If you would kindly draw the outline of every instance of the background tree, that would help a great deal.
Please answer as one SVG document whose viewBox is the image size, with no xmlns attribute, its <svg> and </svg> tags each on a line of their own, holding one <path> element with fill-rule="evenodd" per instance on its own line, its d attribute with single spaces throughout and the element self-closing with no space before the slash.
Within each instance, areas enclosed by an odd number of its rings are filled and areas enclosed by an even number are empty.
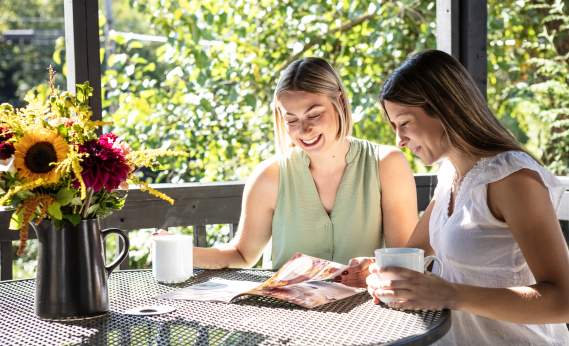
<svg viewBox="0 0 569 346">
<path fill-rule="evenodd" d="M 10 30 L 34 30 L 34 35 L 27 35 L 23 34 L 11 36 L 0 35 L 0 103 L 7 102 L 19 106 L 23 105 L 24 96 L 30 89 L 47 80 L 47 67 L 53 63 L 52 56 L 55 45 L 53 40 L 57 35 L 57 31 L 63 31 L 64 24 L 63 19 L 63 1 L 37 0 L 1 0 L 0 5 L 0 34 L 6 34 Z"/>
<path fill-rule="evenodd" d="M 311 55 L 324 57 L 338 68 L 350 94 L 356 119 L 355 135 L 382 142 L 393 143 L 394 136 L 381 119 L 376 99 L 382 80 L 409 52 L 435 46 L 434 28 L 434 3 L 419 1 L 387 2 L 378 7 L 376 1 L 344 1 L 339 3 L 271 0 L 227 2 L 219 0 L 195 1 L 167 1 L 134 2 L 142 12 L 149 13 L 155 32 L 167 38 L 167 42 L 154 47 L 151 59 L 141 53 L 147 48 L 137 45 L 133 48 L 128 41 L 115 45 L 118 55 L 109 59 L 103 81 L 107 94 L 106 106 L 121 105 L 111 116 L 124 137 L 141 137 L 140 145 L 162 145 L 189 151 L 192 159 L 176 162 L 177 170 L 172 170 L 165 176 L 151 177 L 157 181 L 202 181 L 242 179 L 248 175 L 252 167 L 273 153 L 271 114 L 272 93 L 281 70 L 290 62 L 298 57 Z"/>
<path fill-rule="evenodd" d="M 497 2 L 489 7 L 489 50 L 488 99 L 491 107 L 508 127 L 528 149 L 538 157 L 557 175 L 569 175 L 569 0 L 535 1 L 517 1 Z"/>
</svg>

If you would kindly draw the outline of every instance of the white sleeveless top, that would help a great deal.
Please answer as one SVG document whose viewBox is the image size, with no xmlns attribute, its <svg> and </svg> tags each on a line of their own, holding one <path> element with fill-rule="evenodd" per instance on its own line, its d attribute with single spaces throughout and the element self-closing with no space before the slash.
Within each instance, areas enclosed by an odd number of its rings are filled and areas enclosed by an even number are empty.
<svg viewBox="0 0 569 346">
<path fill-rule="evenodd" d="M 505 223 L 496 219 L 490 211 L 487 202 L 487 185 L 504 178 L 521 169 L 529 169 L 538 173 L 549 192 L 554 208 L 558 211 L 564 188 L 558 179 L 525 153 L 517 151 L 507 151 L 491 157 L 481 159 L 465 176 L 457 195 L 453 214 L 448 217 L 448 207 L 450 199 L 450 190 L 455 171 L 450 161 L 443 161 L 439 169 L 438 182 L 434 196 L 435 202 L 429 222 L 430 243 L 437 257 L 441 259 L 444 269 L 441 277 L 451 282 L 488 287 L 501 287 L 524 286 L 535 284 L 535 280 L 517 243 Z M 565 324 L 519 324 L 489 319 L 461 311 L 452 311 L 451 329 L 436 345 L 569 345 L 569 332 Z M 440 269 L 435 261 L 434 272 L 440 274 Z"/>
</svg>

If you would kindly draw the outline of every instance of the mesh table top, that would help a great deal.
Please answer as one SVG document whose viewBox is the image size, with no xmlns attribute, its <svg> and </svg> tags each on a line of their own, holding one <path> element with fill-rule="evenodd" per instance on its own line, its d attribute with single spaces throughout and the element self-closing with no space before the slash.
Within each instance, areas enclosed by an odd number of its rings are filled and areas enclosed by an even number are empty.
<svg viewBox="0 0 569 346">
<path fill-rule="evenodd" d="M 271 271 L 251 270 L 196 270 L 193 278 L 180 285 L 168 285 L 156 284 L 149 270 L 113 272 L 109 280 L 110 312 L 102 317 L 69 321 L 47 321 L 38 319 L 34 312 L 34 280 L 9 281 L 0 283 L 0 344 L 5 345 L 60 345 L 64 344 L 137 345 L 348 345 L 403 344 L 425 345 L 432 343 L 446 333 L 450 325 L 450 315 L 448 311 L 407 312 L 397 311 L 373 304 L 366 292 L 310 310 L 270 298 L 249 297 L 232 304 L 209 302 L 155 299 L 156 295 L 217 277 L 236 280 L 263 281 L 272 275 Z M 167 314 L 152 316 L 126 315 L 126 310 L 140 306 L 157 304 L 173 306 L 176 310 Z"/>
</svg>

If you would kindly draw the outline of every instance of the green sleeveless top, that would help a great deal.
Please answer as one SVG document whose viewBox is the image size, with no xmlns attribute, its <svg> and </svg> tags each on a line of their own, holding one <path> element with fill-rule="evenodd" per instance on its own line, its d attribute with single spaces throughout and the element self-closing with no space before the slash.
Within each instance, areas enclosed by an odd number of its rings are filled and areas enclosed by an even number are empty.
<svg viewBox="0 0 569 346">
<path fill-rule="evenodd" d="M 333 209 L 329 216 L 322 204 L 315 183 L 309 169 L 310 160 L 307 154 L 299 148 L 294 148 L 290 153 L 279 160 L 280 171 L 278 196 L 272 222 L 272 267 L 278 269 L 296 252 L 347 264 L 350 258 L 362 256 L 374 257 L 373 250 L 382 247 L 383 241 L 381 207 L 381 195 L 378 170 L 379 145 L 349 137 L 350 146 L 346 156 L 347 165 L 338 188 Z"/>
</svg>

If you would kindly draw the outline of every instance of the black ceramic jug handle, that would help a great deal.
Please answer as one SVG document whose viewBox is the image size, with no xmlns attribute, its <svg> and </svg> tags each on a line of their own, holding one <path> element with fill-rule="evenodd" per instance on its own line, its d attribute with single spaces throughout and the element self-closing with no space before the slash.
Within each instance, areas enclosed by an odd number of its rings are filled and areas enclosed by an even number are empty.
<svg viewBox="0 0 569 346">
<path fill-rule="evenodd" d="M 117 228 L 110 228 L 100 231 L 104 241 L 105 237 L 111 234 L 115 234 L 119 236 L 122 240 L 124 245 L 123 250 L 115 260 L 110 264 L 105 266 L 106 271 L 108 276 L 128 255 L 129 247 L 129 239 L 125 232 Z"/>
</svg>

